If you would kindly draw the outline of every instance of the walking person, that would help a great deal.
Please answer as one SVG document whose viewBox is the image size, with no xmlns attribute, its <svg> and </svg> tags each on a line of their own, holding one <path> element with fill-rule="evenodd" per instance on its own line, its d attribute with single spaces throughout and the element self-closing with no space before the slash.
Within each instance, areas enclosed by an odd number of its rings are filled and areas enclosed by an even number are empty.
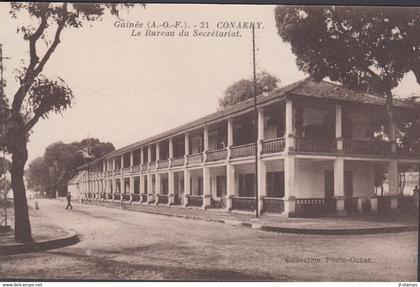
<svg viewBox="0 0 420 287">
<path fill-rule="evenodd" d="M 68 208 L 72 209 L 71 200 L 71 194 L 72 193 L 68 192 L 66 197 L 67 201 L 67 204 L 66 209 L 68 209 Z"/>
<path fill-rule="evenodd" d="M 415 188 L 413 190 L 413 195 L 415 204 L 418 210 L 419 206 L 419 189 L 418 185 L 415 185 Z"/>
</svg>

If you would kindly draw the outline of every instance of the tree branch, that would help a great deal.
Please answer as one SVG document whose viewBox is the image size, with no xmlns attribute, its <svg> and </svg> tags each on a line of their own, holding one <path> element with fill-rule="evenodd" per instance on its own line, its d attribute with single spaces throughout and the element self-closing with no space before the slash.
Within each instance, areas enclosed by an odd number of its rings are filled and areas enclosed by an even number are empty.
<svg viewBox="0 0 420 287">
<path fill-rule="evenodd" d="M 35 113 L 35 114 L 25 125 L 25 132 L 28 133 L 35 125 L 41 117 L 42 114 L 40 113 Z"/>
<path fill-rule="evenodd" d="M 19 113 L 24 99 L 29 89 L 32 84 L 34 79 L 42 72 L 43 68 L 56 48 L 60 42 L 60 35 L 65 25 L 68 18 L 67 11 L 67 3 L 63 3 L 63 16 L 59 22 L 54 38 L 53 42 L 37 66 L 31 67 L 30 63 L 31 71 L 28 67 L 23 82 L 16 93 L 12 105 L 12 113 L 17 114 Z M 36 40 L 30 40 L 30 51 L 33 53 L 36 51 L 35 48 Z M 42 29 L 44 30 L 38 28 L 34 34 L 40 34 L 38 38 L 42 35 L 46 27 Z M 33 54 L 31 55 L 31 64 L 32 62 L 32 58 Z M 42 25 L 42 20 L 40 25 Z"/>
<path fill-rule="evenodd" d="M 47 27 L 48 26 L 46 14 L 42 14 L 41 17 L 41 22 L 35 33 L 30 36 L 29 37 L 30 57 L 30 63 L 28 69 L 29 72 L 32 72 L 33 69 L 38 62 L 39 58 L 38 58 L 36 50 L 36 43 L 43 33 Z"/>
</svg>

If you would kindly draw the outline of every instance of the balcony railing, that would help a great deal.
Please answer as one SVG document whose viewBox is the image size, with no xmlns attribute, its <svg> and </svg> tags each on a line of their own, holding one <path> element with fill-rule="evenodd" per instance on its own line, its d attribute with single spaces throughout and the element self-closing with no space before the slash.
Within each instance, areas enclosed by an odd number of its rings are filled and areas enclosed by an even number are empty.
<svg viewBox="0 0 420 287">
<path fill-rule="evenodd" d="M 345 153 L 353 154 L 374 155 L 387 155 L 391 153 L 391 146 L 389 142 L 378 140 L 362 140 L 344 139 L 343 144 L 343 149 Z"/>
<path fill-rule="evenodd" d="M 301 198 L 296 200 L 296 213 L 302 214 L 315 215 L 320 215 L 328 213 L 335 212 L 336 208 L 336 200 L 334 199 L 316 198 Z"/>
<path fill-rule="evenodd" d="M 113 174 L 116 175 L 120 175 L 121 173 L 121 169 L 115 169 Z"/>
<path fill-rule="evenodd" d="M 139 202 L 140 200 L 140 194 L 133 194 L 132 197 L 132 201 L 135 202 Z"/>
<path fill-rule="evenodd" d="M 232 197 L 232 209 L 237 210 L 251 211 L 255 211 L 256 209 L 256 199 L 253 197 Z"/>
<path fill-rule="evenodd" d="M 130 194 L 122 194 L 122 200 L 125 201 L 130 201 Z"/>
<path fill-rule="evenodd" d="M 141 203 L 146 203 L 148 198 L 148 195 L 146 194 L 141 194 Z"/>
<path fill-rule="evenodd" d="M 264 212 L 278 213 L 282 213 L 284 210 L 284 203 L 283 199 L 279 198 L 273 198 L 265 197 L 263 200 L 263 204 Z"/>
<path fill-rule="evenodd" d="M 273 139 L 265 140 L 262 142 L 262 151 L 264 154 L 273 153 L 283 152 L 285 148 L 285 139 L 283 138 L 277 138 Z"/>
<path fill-rule="evenodd" d="M 123 175 L 126 175 L 130 173 L 130 167 L 126 167 L 122 169 Z"/>
<path fill-rule="evenodd" d="M 227 150 L 225 149 L 219 149 L 221 150 L 217 150 L 207 151 L 207 161 L 214 161 L 225 160 L 227 156 Z"/>
<path fill-rule="evenodd" d="M 180 195 L 178 194 L 174 194 L 174 205 L 180 205 L 182 204 L 182 200 Z"/>
<path fill-rule="evenodd" d="M 398 145 L 397 143 L 397 148 L 396 150 L 398 155 L 405 156 L 420 156 L 420 149 L 417 149 L 417 150 L 414 148 L 409 146 L 405 146 L 401 143 L 399 143 Z"/>
<path fill-rule="evenodd" d="M 158 197 L 158 203 L 161 204 L 168 204 L 168 195 L 166 194 L 159 194 Z"/>
<path fill-rule="evenodd" d="M 200 164 L 203 162 L 203 154 L 201 153 L 197 153 L 195 154 L 187 155 L 188 161 L 188 163 L 189 165 Z"/>
<path fill-rule="evenodd" d="M 200 195 L 188 195 L 188 206 L 194 206 L 201 207 L 203 204 L 203 197 Z"/>
<path fill-rule="evenodd" d="M 158 169 L 167 168 L 169 167 L 169 160 L 167 159 L 163 160 L 161 160 L 157 162 L 157 167 Z"/>
<path fill-rule="evenodd" d="M 152 171 L 156 170 L 156 162 L 149 162 L 149 170 Z"/>
<path fill-rule="evenodd" d="M 173 159 L 172 162 L 172 166 L 183 166 L 185 161 L 185 157 L 181 156 L 183 157 L 178 157 Z"/>
<path fill-rule="evenodd" d="M 148 168 L 148 164 L 147 163 L 143 163 L 142 165 L 141 163 L 141 170 L 142 174 L 143 172 L 147 172 Z"/>
<path fill-rule="evenodd" d="M 255 145 L 254 143 L 250 143 L 252 144 L 248 144 L 239 146 L 233 146 L 231 149 L 231 154 L 232 158 L 237 158 L 250 156 L 255 155 Z"/>
<path fill-rule="evenodd" d="M 135 165 L 137 166 L 133 166 L 131 170 L 132 173 L 139 173 L 141 168 L 141 166 L 139 165 Z"/>
<path fill-rule="evenodd" d="M 314 138 L 296 137 L 295 140 L 295 149 L 296 151 L 305 152 L 324 152 L 333 153 L 337 151 L 337 144 L 335 139 L 318 138 Z"/>
<path fill-rule="evenodd" d="M 120 200 L 121 199 L 121 195 L 117 193 L 115 193 L 114 196 L 114 200 Z"/>
</svg>

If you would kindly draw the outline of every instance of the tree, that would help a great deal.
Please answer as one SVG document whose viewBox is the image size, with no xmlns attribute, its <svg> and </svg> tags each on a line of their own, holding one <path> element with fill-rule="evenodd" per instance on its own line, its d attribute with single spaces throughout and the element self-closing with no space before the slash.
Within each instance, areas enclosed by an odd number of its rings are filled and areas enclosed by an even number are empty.
<svg viewBox="0 0 420 287">
<path fill-rule="evenodd" d="M 113 15 L 117 16 L 122 6 L 130 6 L 134 4 L 119 4 L 111 3 L 101 4 L 97 3 L 93 4 L 81 3 L 15 2 L 10 4 L 10 14 L 13 18 L 26 17 L 24 22 L 28 23 L 27 19 L 30 18 L 30 24 L 25 24 L 17 28 L 17 32 L 23 35 L 23 40 L 29 45 L 29 60 L 21 70 L 18 77 L 19 86 L 13 97 L 11 106 L 8 110 L 7 129 L 5 133 L 6 141 L 3 145 L 12 156 L 11 181 L 14 196 L 15 224 L 15 232 L 14 237 L 17 242 L 32 242 L 32 237 L 23 177 L 24 173 L 24 167 L 28 157 L 27 146 L 27 141 L 32 128 L 36 125 L 40 118 L 48 118 L 49 113 L 61 113 L 70 106 L 73 98 L 73 93 L 64 80 L 58 77 L 54 79 L 49 79 L 42 73 L 45 66 L 61 41 L 60 37 L 64 29 L 82 28 L 84 21 L 99 21 L 107 10 Z M 45 49 L 39 49 L 44 44 Z"/>
<path fill-rule="evenodd" d="M 115 149 L 112 143 L 106 143 L 94 138 L 89 139 L 85 139 L 80 142 L 75 142 L 67 144 L 60 142 L 53 143 L 46 148 L 44 155 L 45 156 L 34 159 L 29 165 L 26 178 L 28 183 L 28 187 L 44 193 L 49 197 L 55 197 L 57 191 L 59 195 L 64 196 L 67 192 L 67 182 L 77 174 L 77 168 L 85 163 L 85 160 L 82 155 L 81 150 L 89 144 L 93 157 L 89 160 L 94 160 L 99 158 Z"/>
<path fill-rule="evenodd" d="M 231 85 L 225 90 L 224 95 L 219 101 L 219 105 L 222 109 L 253 97 L 253 79 L 243 79 L 236 82 Z M 269 92 L 279 86 L 280 80 L 276 77 L 264 71 L 257 75 L 257 95 L 262 94 L 265 89 Z"/>
<path fill-rule="evenodd" d="M 291 43 L 292 51 L 297 57 L 296 62 L 299 69 L 312 75 L 315 80 L 321 80 L 326 77 L 339 82 L 344 86 L 355 90 L 375 93 L 386 98 L 386 106 L 388 118 L 388 133 L 392 142 L 396 140 L 396 119 L 394 115 L 393 98 L 391 90 L 397 86 L 399 82 L 407 72 L 413 72 L 420 85 L 420 26 L 420 10 L 416 8 L 372 7 L 324 6 L 278 6 L 275 10 L 275 19 L 280 37 L 286 42 Z"/>
<path fill-rule="evenodd" d="M 46 192 L 46 186 L 48 186 L 49 180 L 48 171 L 48 167 L 45 163 L 43 157 L 38 157 L 31 161 L 31 163 L 30 163 L 26 174 L 25 177 L 27 181 L 27 186 L 28 188 L 38 192 Z"/>
</svg>

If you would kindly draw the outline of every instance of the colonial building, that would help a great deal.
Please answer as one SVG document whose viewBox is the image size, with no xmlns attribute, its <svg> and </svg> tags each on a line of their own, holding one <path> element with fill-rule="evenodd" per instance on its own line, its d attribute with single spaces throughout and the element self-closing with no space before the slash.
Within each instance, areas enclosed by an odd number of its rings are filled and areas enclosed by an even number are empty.
<svg viewBox="0 0 420 287">
<path fill-rule="evenodd" d="M 114 151 L 93 162 L 80 168 L 79 187 L 84 200 L 126 201 L 132 204 L 147 204 L 218 209 L 228 212 L 238 210 L 254 212 L 258 203 L 260 212 L 275 213 L 290 216 L 352 213 L 404 209 L 408 199 L 399 195 L 399 168 L 409 166 L 417 169 L 420 163 L 420 155 L 413 150 L 403 146 L 396 140 L 378 140 L 378 130 L 388 124 L 384 98 L 366 93 L 358 93 L 328 82 L 315 82 L 309 78 L 257 97 L 258 119 L 255 123 L 253 100 L 248 100 L 179 127 Z M 385 196 L 378 196 L 374 193 L 378 170 L 385 170 L 389 184 L 389 193 Z M 395 113 L 419 112 L 418 108 L 405 102 L 394 100 Z M 258 125 L 258 148 L 254 143 L 254 124 Z M 255 175 L 255 153 L 257 153 L 258 175 Z M 257 179 L 259 198 L 255 199 L 255 183 Z"/>
</svg>

